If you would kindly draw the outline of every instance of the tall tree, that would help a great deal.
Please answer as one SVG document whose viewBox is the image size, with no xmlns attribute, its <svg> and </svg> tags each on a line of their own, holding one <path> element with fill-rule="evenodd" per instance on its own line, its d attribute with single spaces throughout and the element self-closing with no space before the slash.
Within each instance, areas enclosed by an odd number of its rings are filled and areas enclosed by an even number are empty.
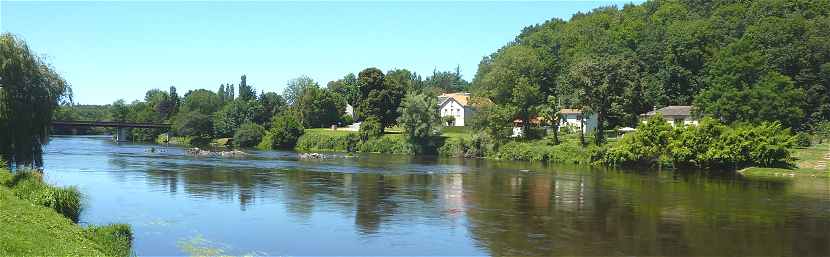
<svg viewBox="0 0 830 257">
<path fill-rule="evenodd" d="M 587 58 L 571 66 L 564 78 L 564 85 L 568 85 L 566 92 L 570 93 L 577 107 L 581 109 L 584 120 L 595 114 L 597 118 L 597 127 L 595 133 L 595 143 L 599 145 L 605 142 L 604 132 L 604 125 L 609 111 L 615 102 L 619 102 L 624 88 L 634 86 L 637 82 L 636 67 L 625 58 L 614 56 L 608 56 L 603 58 Z"/>
<path fill-rule="evenodd" d="M 412 144 L 419 147 L 418 152 L 423 152 L 428 149 L 434 149 L 430 143 L 433 142 L 432 138 L 440 134 L 442 124 L 439 112 L 437 98 L 433 96 L 425 94 L 420 94 L 413 92 L 409 92 L 403 99 L 399 108 L 400 117 L 398 118 L 398 122 L 403 128 L 406 139 Z"/>
<path fill-rule="evenodd" d="M 357 101 L 360 95 L 359 91 L 359 87 L 357 77 L 353 73 L 349 73 L 341 79 L 335 81 L 331 81 L 327 84 L 327 88 L 333 92 L 339 95 L 349 104 L 353 106 L 357 106 Z"/>
<path fill-rule="evenodd" d="M 256 96 L 255 91 L 252 87 L 253 86 L 248 85 L 246 79 L 246 75 L 242 75 L 241 80 L 239 86 L 239 92 L 238 90 L 239 99 L 246 101 L 256 100 Z"/>
<path fill-rule="evenodd" d="M 40 166 L 42 162 L 42 145 L 48 143 L 48 130 L 54 113 L 63 99 L 70 100 L 71 90 L 67 82 L 46 63 L 36 56 L 23 41 L 8 33 L 3 33 L 0 37 L 0 135 L 0 151 L 3 159 L 9 163 Z"/>
<path fill-rule="evenodd" d="M 357 119 L 366 119 L 373 116 L 379 120 L 383 128 L 388 127 L 394 124 L 399 114 L 397 110 L 404 92 L 402 86 L 396 81 L 391 79 L 387 81 L 383 72 L 376 68 L 366 68 L 358 74 L 358 80 L 360 92 L 360 96 L 356 110 Z"/>
<path fill-rule="evenodd" d="M 290 105 L 294 105 L 297 100 L 302 93 L 304 89 L 311 87 L 319 87 L 319 85 L 311 78 L 305 75 L 289 80 L 285 89 L 283 96 L 286 102 Z"/>
</svg>

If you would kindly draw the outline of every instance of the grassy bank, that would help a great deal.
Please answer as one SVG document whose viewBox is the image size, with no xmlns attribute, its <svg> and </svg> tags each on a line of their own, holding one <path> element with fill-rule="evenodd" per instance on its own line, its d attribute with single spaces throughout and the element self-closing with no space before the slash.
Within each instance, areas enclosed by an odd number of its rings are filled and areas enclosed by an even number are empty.
<svg viewBox="0 0 830 257">
<path fill-rule="evenodd" d="M 388 132 L 382 137 L 365 141 L 361 141 L 357 132 L 340 130 L 336 131 L 328 129 L 306 129 L 304 133 L 298 140 L 295 150 L 301 152 L 315 152 L 319 151 L 328 152 L 348 152 L 371 153 L 402 154 L 414 154 L 414 147 L 406 141 L 401 134 L 394 132 Z"/>
<path fill-rule="evenodd" d="M 94 226 L 82 227 L 74 223 L 80 211 L 80 195 L 75 188 L 59 188 L 44 184 L 38 175 L 31 173 L 20 173 L 13 175 L 7 170 L 0 170 L 0 243 L 0 256 L 129 256 L 132 235 L 129 226 L 121 224 L 105 226 Z"/>
<path fill-rule="evenodd" d="M 802 148 L 797 148 L 793 150 L 793 156 L 796 160 L 796 166 L 788 169 L 780 168 L 769 168 L 751 167 L 738 171 L 745 176 L 761 176 L 766 177 L 789 176 L 806 176 L 825 177 L 830 178 L 830 168 L 825 163 L 830 163 L 830 160 L 825 160 L 824 158 L 830 151 L 830 143 L 826 143 Z M 820 161 L 824 161 L 825 165 L 820 165 Z"/>
</svg>

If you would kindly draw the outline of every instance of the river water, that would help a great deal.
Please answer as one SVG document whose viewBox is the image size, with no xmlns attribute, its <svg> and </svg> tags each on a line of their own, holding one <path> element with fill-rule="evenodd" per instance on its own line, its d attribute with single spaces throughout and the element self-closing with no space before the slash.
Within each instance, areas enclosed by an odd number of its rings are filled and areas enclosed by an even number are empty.
<svg viewBox="0 0 830 257">
<path fill-rule="evenodd" d="M 218 159 L 187 157 L 181 148 L 134 144 L 118 144 L 105 137 L 54 137 L 45 150 L 46 181 L 60 185 L 76 185 L 85 196 L 81 222 L 87 224 L 129 223 L 135 232 L 133 251 L 139 255 L 179 255 L 220 253 L 230 255 L 639 255 L 747 255 L 830 256 L 830 182 L 826 179 L 794 178 L 749 179 L 734 175 L 647 171 L 621 171 L 572 166 L 548 166 L 530 163 L 372 155 L 322 160 L 298 160 L 296 153 L 279 151 L 255 152 L 247 159 Z"/>
</svg>

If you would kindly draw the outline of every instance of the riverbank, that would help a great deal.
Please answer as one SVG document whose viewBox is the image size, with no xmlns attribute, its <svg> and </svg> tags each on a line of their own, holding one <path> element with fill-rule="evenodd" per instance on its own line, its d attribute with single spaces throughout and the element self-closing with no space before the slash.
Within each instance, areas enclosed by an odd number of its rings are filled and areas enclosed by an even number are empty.
<svg viewBox="0 0 830 257">
<path fill-rule="evenodd" d="M 746 176 L 779 177 L 792 177 L 796 176 L 821 177 L 830 178 L 830 169 L 827 165 L 830 160 L 827 156 L 830 156 L 830 143 L 826 143 L 805 147 L 793 149 L 793 156 L 795 159 L 795 166 L 789 169 L 781 168 L 771 168 L 751 167 L 737 171 Z"/>
<path fill-rule="evenodd" d="M 129 225 L 119 224 L 104 226 L 89 226 L 83 227 L 73 222 L 80 211 L 80 200 L 76 190 L 72 188 L 58 188 L 43 183 L 38 175 L 12 175 L 8 170 L 0 169 L 0 243 L 0 256 L 130 256 L 132 234 Z"/>
</svg>

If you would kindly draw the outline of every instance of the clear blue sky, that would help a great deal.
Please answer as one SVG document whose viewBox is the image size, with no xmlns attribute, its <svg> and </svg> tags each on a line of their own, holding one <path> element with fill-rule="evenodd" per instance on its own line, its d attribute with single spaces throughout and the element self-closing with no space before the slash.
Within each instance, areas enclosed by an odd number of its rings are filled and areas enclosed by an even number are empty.
<svg viewBox="0 0 830 257">
<path fill-rule="evenodd" d="M 138 2 L 105 1 L 99 2 L 27 2 L 1 0 L 0 5 L 0 28 L 24 39 L 34 51 L 43 56 L 72 84 L 77 104 L 107 104 L 119 99 L 130 101 L 143 98 L 144 92 L 153 88 L 165 89 L 174 84 L 181 94 L 190 89 L 203 88 L 216 90 L 221 83 L 238 83 L 241 74 L 247 74 L 248 82 L 258 90 L 282 92 L 287 80 L 303 75 L 308 75 L 323 85 L 350 72 L 356 73 L 366 67 L 377 67 L 385 71 L 395 68 L 406 68 L 424 75 L 432 74 L 433 69 L 451 70 L 459 65 L 466 80 L 471 80 L 482 57 L 490 54 L 513 39 L 523 27 L 556 17 L 568 19 L 575 13 L 603 6 L 643 2 L 639 0 L 513 2 L 418 2 L 382 1 L 360 2 L 287 2 L 271 1 L 237 2 L 228 1 L 200 2 L 181 1 L 171 2 L 148 1 Z"/>
</svg>

